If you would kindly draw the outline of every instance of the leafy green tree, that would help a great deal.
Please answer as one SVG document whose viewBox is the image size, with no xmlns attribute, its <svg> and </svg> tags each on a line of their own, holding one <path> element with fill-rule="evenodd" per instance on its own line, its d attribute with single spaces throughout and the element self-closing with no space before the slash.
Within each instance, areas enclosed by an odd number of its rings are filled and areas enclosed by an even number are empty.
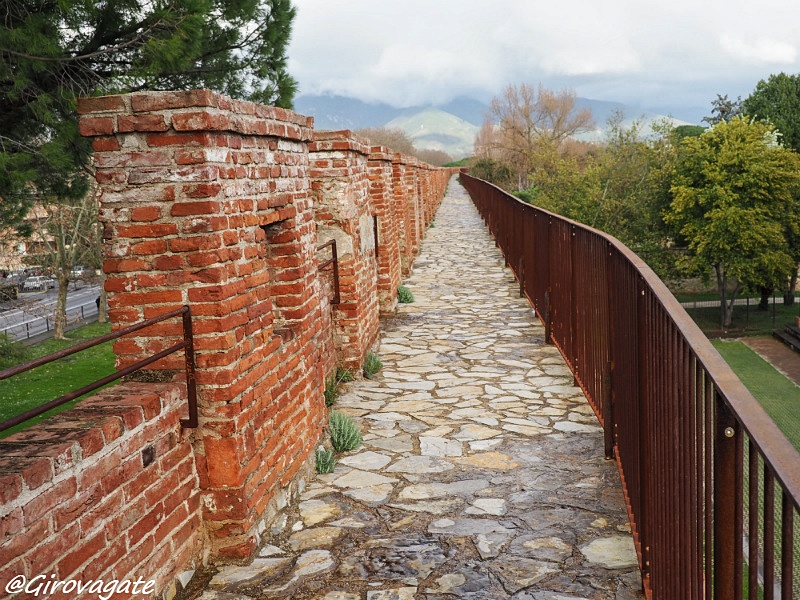
<svg viewBox="0 0 800 600">
<path fill-rule="evenodd" d="M 784 73 L 771 75 L 767 80 L 760 80 L 755 89 L 743 102 L 742 106 L 745 115 L 771 123 L 781 135 L 781 140 L 784 146 L 800 151 L 800 75 L 788 75 Z"/>
<path fill-rule="evenodd" d="M 5 0 L 0 16 L 0 198 L 0 224 L 16 225 L 24 216 L 34 195 L 73 199 L 86 193 L 85 179 L 89 145 L 77 135 L 76 96 L 146 90 L 209 88 L 232 96 L 290 108 L 297 82 L 287 73 L 285 52 L 295 11 L 289 0 L 166 0 L 143 2 L 136 0 L 63 0 L 56 2 L 41 0 Z"/>
<path fill-rule="evenodd" d="M 703 117 L 702 121 L 708 123 L 712 126 L 722 122 L 729 122 L 734 118 L 742 115 L 742 102 L 741 97 L 737 97 L 737 100 L 729 100 L 727 94 L 723 96 L 717 93 L 717 98 L 712 103 L 712 117 Z"/>
<path fill-rule="evenodd" d="M 733 302 L 743 286 L 753 289 L 776 286 L 792 272 L 795 262 L 788 250 L 786 231 L 800 220 L 800 207 L 797 199 L 800 186 L 800 155 L 777 144 L 775 130 L 765 123 L 737 117 L 728 122 L 721 122 L 700 136 L 684 139 L 679 148 L 672 188 L 673 200 L 666 218 L 688 242 L 687 264 L 701 274 L 714 269 L 720 296 L 721 326 L 731 326 Z"/>
<path fill-rule="evenodd" d="M 512 167 L 502 161 L 491 158 L 479 158 L 470 167 L 469 171 L 472 176 L 489 182 L 505 190 L 511 189 L 515 182 L 515 176 Z"/>
<path fill-rule="evenodd" d="M 781 134 L 781 140 L 784 145 L 800 153 L 800 75 L 790 75 L 781 73 L 772 75 L 766 80 L 760 80 L 755 89 L 743 103 L 743 109 L 746 114 L 773 124 Z M 800 232 L 794 231 L 787 234 L 789 249 L 795 259 L 796 267 L 800 269 Z M 788 305 L 793 304 L 797 285 L 797 268 L 784 288 L 784 302 Z"/>
</svg>

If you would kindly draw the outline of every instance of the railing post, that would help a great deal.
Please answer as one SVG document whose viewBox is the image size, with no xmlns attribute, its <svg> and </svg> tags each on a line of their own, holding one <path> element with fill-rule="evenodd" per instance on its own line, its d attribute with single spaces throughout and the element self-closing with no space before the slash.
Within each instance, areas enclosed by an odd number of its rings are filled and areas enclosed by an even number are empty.
<svg viewBox="0 0 800 600">
<path fill-rule="evenodd" d="M 188 404 L 188 418 L 180 421 L 183 428 L 194 428 L 198 427 L 197 393 L 196 386 L 195 360 L 191 314 L 191 309 L 187 306 L 185 311 L 182 316 L 183 334 L 185 347 L 184 349 Z"/>
<path fill-rule="evenodd" d="M 551 289 L 549 286 L 545 292 L 544 305 L 544 314 L 545 336 L 545 342 L 548 344 L 553 344 L 552 335 L 552 318 L 551 295 Z"/>
<path fill-rule="evenodd" d="M 736 499 L 739 493 L 737 482 L 737 450 L 741 445 L 741 431 L 728 406 L 720 394 L 714 390 L 715 412 L 714 443 L 713 536 L 713 587 L 715 600 L 734 600 L 741 597 L 742 585 L 741 565 L 742 549 L 741 520 L 741 511 L 737 511 Z"/>
<path fill-rule="evenodd" d="M 608 461 L 614 459 L 614 427 L 612 403 L 612 363 L 609 359 L 605 366 L 603 374 L 603 398 L 602 403 L 604 427 L 604 449 L 605 457 Z"/>
</svg>

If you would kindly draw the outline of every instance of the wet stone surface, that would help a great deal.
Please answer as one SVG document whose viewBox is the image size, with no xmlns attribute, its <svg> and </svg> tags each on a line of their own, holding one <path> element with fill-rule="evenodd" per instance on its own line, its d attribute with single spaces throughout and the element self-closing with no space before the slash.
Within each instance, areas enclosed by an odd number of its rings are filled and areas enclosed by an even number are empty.
<svg viewBox="0 0 800 600">
<path fill-rule="evenodd" d="M 413 304 L 400 305 L 395 317 L 384 320 L 380 354 L 384 368 L 375 378 L 346 384 L 335 408 L 355 416 L 364 436 L 364 446 L 339 458 L 334 473 L 319 476 L 308 486 L 299 505 L 289 510 L 282 530 L 269 532 L 253 565 L 221 567 L 200 596 L 201 600 L 239 600 L 280 598 L 332 600 L 481 599 L 548 600 L 630 600 L 642 597 L 640 579 L 616 465 L 603 459 L 603 432 L 555 347 L 544 344 L 544 332 L 526 301 L 518 298 L 518 287 L 463 188 L 454 180 L 426 238 L 412 276 L 405 283 L 416 297 Z"/>
</svg>

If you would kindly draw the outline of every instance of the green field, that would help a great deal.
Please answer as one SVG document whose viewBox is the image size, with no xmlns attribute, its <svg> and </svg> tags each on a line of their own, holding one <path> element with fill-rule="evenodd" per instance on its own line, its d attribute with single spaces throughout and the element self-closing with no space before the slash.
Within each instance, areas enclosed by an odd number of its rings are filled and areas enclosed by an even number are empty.
<svg viewBox="0 0 800 600">
<path fill-rule="evenodd" d="M 5 420 L 97 380 L 113 372 L 115 359 L 112 349 L 112 341 L 103 344 L 39 367 L 33 370 L 0 382 L 0 421 Z M 68 332 L 68 340 L 48 340 L 32 347 L 30 359 L 56 352 L 62 349 L 105 334 L 110 331 L 110 325 L 94 323 Z M 73 401 L 0 434 L 1 437 L 42 420 L 48 416 L 72 407 L 78 401 Z"/>
<path fill-rule="evenodd" d="M 800 449 L 800 388 L 776 369 L 743 342 L 729 340 L 712 340 L 713 344 L 740 379 L 793 444 Z"/>
</svg>

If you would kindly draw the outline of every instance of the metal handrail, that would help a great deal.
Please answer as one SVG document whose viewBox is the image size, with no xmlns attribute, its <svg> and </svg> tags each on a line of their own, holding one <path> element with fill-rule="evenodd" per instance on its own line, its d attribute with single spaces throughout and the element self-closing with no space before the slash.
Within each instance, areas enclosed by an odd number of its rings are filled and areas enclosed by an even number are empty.
<svg viewBox="0 0 800 600">
<path fill-rule="evenodd" d="M 318 246 L 317 250 L 320 251 L 330 246 L 332 253 L 332 257 L 326 261 L 318 265 L 318 270 L 321 270 L 332 264 L 333 275 L 334 295 L 330 302 L 333 305 L 339 304 L 341 299 L 340 292 L 339 272 L 337 246 L 335 238 L 333 238 Z"/>
<path fill-rule="evenodd" d="M 617 459 L 647 597 L 662 599 L 741 599 L 746 559 L 751 598 L 755 598 L 761 572 L 766 598 L 779 586 L 782 598 L 793 598 L 796 576 L 793 556 L 795 515 L 800 508 L 800 455 L 737 377 L 658 277 L 637 255 L 611 236 L 523 202 L 488 183 L 462 174 L 461 179 L 519 282 L 521 294 L 528 298 L 545 327 L 547 341 L 557 346 L 604 427 L 607 457 Z M 775 514 L 772 499 L 781 496 L 782 509 Z"/>
<path fill-rule="evenodd" d="M 185 351 L 185 365 L 189 414 L 187 419 L 181 419 L 181 425 L 186 428 L 194 428 L 198 426 L 197 402 L 194 349 L 190 306 L 185 306 L 177 309 L 110 333 L 75 345 L 57 352 L 31 360 L 16 366 L 0 371 L 0 381 L 120 337 L 177 316 L 182 316 L 183 324 L 183 341 L 157 353 L 150 357 L 138 361 L 109 375 L 0 423 L 0 432 L 8 429 L 102 387 L 111 382 L 122 378 L 182 349 Z"/>
</svg>

